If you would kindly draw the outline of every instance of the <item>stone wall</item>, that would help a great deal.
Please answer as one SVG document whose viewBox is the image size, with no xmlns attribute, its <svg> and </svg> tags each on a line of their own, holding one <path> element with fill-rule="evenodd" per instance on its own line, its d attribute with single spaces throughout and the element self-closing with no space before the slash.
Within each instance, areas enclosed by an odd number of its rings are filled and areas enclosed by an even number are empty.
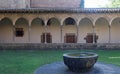
<svg viewBox="0 0 120 74">
<path fill-rule="evenodd" d="M 81 0 L 0 0 L 0 8 L 31 8 L 29 7 L 33 8 L 46 7 L 71 7 L 69 8 L 74 7 L 75 8 L 80 7 L 81 4 L 80 3 Z"/>
<path fill-rule="evenodd" d="M 0 8 L 26 8 L 31 6 L 29 6 L 30 4 L 30 0 L 0 0 Z"/>
<path fill-rule="evenodd" d="M 119 51 L 120 47 L 120 44 L 82 44 L 78 43 L 74 44 L 68 43 L 69 44 L 62 43 L 64 44 L 60 43 L 47 44 L 43 44 L 35 43 L 37 44 L 33 43 L 9 43 L 7 44 L 0 44 L 0 50 L 62 50 L 77 49 L 94 49 L 92 50 L 96 49 L 100 50 L 104 50 L 108 49 L 108 50 L 112 49 L 116 50 L 117 48 Z"/>
<path fill-rule="evenodd" d="M 31 7 L 74 7 L 75 8 L 80 7 L 80 0 L 31 0 Z"/>
</svg>

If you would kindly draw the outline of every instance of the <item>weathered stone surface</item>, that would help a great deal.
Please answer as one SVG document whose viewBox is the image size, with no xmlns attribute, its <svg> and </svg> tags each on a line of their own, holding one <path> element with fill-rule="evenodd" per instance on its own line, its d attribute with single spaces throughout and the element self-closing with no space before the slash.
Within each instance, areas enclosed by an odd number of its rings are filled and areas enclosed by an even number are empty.
<svg viewBox="0 0 120 74">
<path fill-rule="evenodd" d="M 37 8 L 42 7 L 70 7 L 71 9 L 71 7 L 75 8 L 80 7 L 81 3 L 80 1 L 82 0 L 72 0 L 74 1 L 68 0 L 30 0 L 32 1 L 28 0 L 0 0 L 0 8 L 26 8 L 33 7 Z"/>
<path fill-rule="evenodd" d="M 33 50 L 38 49 L 36 50 L 50 49 L 48 50 L 53 49 L 55 49 L 60 50 L 58 49 L 62 50 L 61 49 L 65 50 L 69 49 L 67 50 L 74 49 L 100 49 L 98 50 L 102 49 L 106 50 L 106 49 L 110 50 L 108 49 L 118 49 L 119 51 L 120 47 L 119 44 L 113 44 L 115 43 L 111 44 L 84 44 L 78 43 L 75 44 L 71 43 L 73 44 L 61 43 L 53 43 L 49 44 L 35 43 L 0 43 L 0 50 L 9 50 L 7 49 L 11 50 L 9 49 L 13 50 L 17 50 L 15 49 L 19 50 L 23 50 L 21 49 L 26 50 L 31 50 L 32 49 Z M 102 46 L 104 45 L 104 47 Z"/>
<path fill-rule="evenodd" d="M 96 62 L 98 58 L 98 55 L 94 53 L 93 53 L 88 52 L 90 53 L 86 52 L 77 53 L 79 52 L 75 53 L 74 52 L 72 53 L 67 53 L 63 55 L 63 59 L 65 64 L 71 71 L 76 72 L 86 72 L 90 70 L 91 70 L 91 69 L 94 65 Z"/>
<path fill-rule="evenodd" d="M 29 3 L 30 5 L 29 1 L 31 0 L 0 0 L 0 8 L 24 8 L 29 7 Z"/>
<path fill-rule="evenodd" d="M 75 7 L 80 7 L 80 1 L 82 0 L 71 0 L 73 1 L 69 0 L 31 0 L 31 7 L 72 7 L 77 8 Z"/>
</svg>

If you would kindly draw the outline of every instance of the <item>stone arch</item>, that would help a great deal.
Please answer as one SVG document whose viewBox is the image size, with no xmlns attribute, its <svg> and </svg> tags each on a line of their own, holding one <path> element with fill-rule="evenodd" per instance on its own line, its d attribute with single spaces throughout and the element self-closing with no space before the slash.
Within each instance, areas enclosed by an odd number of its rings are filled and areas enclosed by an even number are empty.
<svg viewBox="0 0 120 74">
<path fill-rule="evenodd" d="M 70 17 L 68 17 L 64 19 L 63 24 L 64 25 L 77 25 L 77 24 L 74 18 Z"/>
<path fill-rule="evenodd" d="M 31 23 L 31 35 L 30 39 L 32 43 L 41 43 L 42 39 L 41 37 L 43 32 L 44 34 L 45 30 L 45 23 L 43 19 L 38 17 L 37 17 L 33 19 Z"/>
<path fill-rule="evenodd" d="M 44 20 L 42 18 L 36 17 L 38 18 L 34 18 L 31 23 L 31 25 L 36 24 L 45 25 Z"/>
<path fill-rule="evenodd" d="M 110 26 L 111 26 L 113 21 L 117 18 L 120 18 L 118 17 L 113 17 L 111 18 L 109 24 L 110 22 Z"/>
<path fill-rule="evenodd" d="M 93 34 L 93 23 L 90 18 L 85 17 L 83 18 L 79 21 L 78 32 L 79 33 L 78 36 L 78 42 L 81 43 L 88 43 L 86 39 L 87 35 L 92 34 Z M 91 43 L 92 43 L 92 42 L 91 41 Z"/>
<path fill-rule="evenodd" d="M 62 39 L 63 41 L 61 42 L 68 43 L 76 43 L 77 41 L 77 24 L 74 18 L 70 17 L 68 17 L 64 19 L 62 29 Z M 73 39 L 72 37 L 73 35 Z M 70 39 L 70 37 L 71 37 L 71 38 Z M 71 40 L 71 41 L 70 42 L 70 40 Z"/>
<path fill-rule="evenodd" d="M 120 43 L 120 33 L 119 35 L 120 29 L 120 17 L 117 17 L 113 19 L 111 23 L 111 29 L 110 27 L 111 31 L 111 43 Z"/>
<path fill-rule="evenodd" d="M 91 21 L 93 24 L 94 20 L 92 17 L 88 16 L 85 17 L 82 17 L 81 19 L 80 18 L 78 22 L 80 23 L 80 21 L 86 18 L 87 19 Z"/>
<path fill-rule="evenodd" d="M 28 43 L 29 41 L 29 24 L 28 20 L 22 17 L 21 17 L 17 19 L 15 23 L 15 33 L 17 33 L 18 30 L 22 31 L 23 35 L 21 37 L 15 36 L 15 42 L 18 43 Z M 18 34 L 16 34 L 16 35 L 17 35 Z"/>
<path fill-rule="evenodd" d="M 56 25 L 60 25 L 60 20 L 55 17 L 51 17 L 53 18 L 49 18 L 47 22 L 47 25 L 52 24 L 53 25 L 58 24 Z"/>
<path fill-rule="evenodd" d="M 13 41 L 13 34 L 14 36 L 13 31 L 13 23 L 11 19 L 7 17 L 5 17 L 1 19 L 0 24 L 0 42 L 3 43 L 12 43 Z"/>
<path fill-rule="evenodd" d="M 104 17 L 99 17 L 95 22 L 95 32 L 98 37 L 97 43 L 108 43 L 109 41 L 109 21 Z"/>
<path fill-rule="evenodd" d="M 26 23 L 24 24 L 29 25 L 29 23 L 27 19 L 22 17 L 21 17 L 17 19 L 15 23 L 15 25 Z"/>
<path fill-rule="evenodd" d="M 96 23 L 96 21 L 98 21 L 100 19 L 105 19 L 109 24 L 110 22 L 110 18 L 107 16 L 99 16 L 101 17 L 97 17 L 94 21 Z M 110 24 L 109 25 L 110 27 Z M 95 25 L 96 25 L 96 24 L 95 24 Z"/>
<path fill-rule="evenodd" d="M 5 21 L 5 20 L 9 22 L 9 23 L 13 25 L 13 23 L 11 19 L 7 17 L 5 17 L 1 19 L 1 21 Z"/>
<path fill-rule="evenodd" d="M 60 43 L 61 31 L 61 25 L 59 19 L 55 18 L 57 17 L 51 17 L 53 18 L 49 18 L 47 22 L 47 33 L 51 33 L 49 34 L 51 35 L 49 39 L 50 39 L 51 43 Z"/>
<path fill-rule="evenodd" d="M 86 19 L 87 21 L 88 19 L 90 23 L 91 21 L 93 27 L 93 19 L 89 17 L 84 17 L 80 19 L 79 22 L 80 23 L 82 21 Z M 81 24 L 79 24 L 79 25 L 80 25 Z"/>
</svg>

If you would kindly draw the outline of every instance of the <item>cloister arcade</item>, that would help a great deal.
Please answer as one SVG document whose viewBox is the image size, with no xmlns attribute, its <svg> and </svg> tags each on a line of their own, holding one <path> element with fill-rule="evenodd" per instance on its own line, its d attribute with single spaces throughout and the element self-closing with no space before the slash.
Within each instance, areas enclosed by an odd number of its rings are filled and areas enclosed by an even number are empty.
<svg viewBox="0 0 120 74">
<path fill-rule="evenodd" d="M 120 14 L 118 13 L 96 13 L 56 13 L 17 13 L 13 14 L 9 13 L 1 13 L 0 16 L 0 43 L 120 43 L 120 33 L 119 35 L 120 29 Z"/>
</svg>

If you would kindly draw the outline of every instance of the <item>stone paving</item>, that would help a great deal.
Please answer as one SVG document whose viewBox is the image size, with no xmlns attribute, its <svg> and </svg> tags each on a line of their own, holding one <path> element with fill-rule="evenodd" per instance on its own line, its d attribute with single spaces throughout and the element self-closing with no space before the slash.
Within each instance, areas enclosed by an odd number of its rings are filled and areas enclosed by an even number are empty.
<svg viewBox="0 0 120 74">
<path fill-rule="evenodd" d="M 90 72 L 82 73 L 76 73 L 72 72 L 65 66 L 63 62 L 54 62 L 56 63 L 47 64 L 41 67 L 36 70 L 35 70 L 34 74 L 120 74 L 120 67 L 118 66 L 116 66 L 114 65 L 101 62 L 97 62 L 93 68 Z"/>
</svg>

